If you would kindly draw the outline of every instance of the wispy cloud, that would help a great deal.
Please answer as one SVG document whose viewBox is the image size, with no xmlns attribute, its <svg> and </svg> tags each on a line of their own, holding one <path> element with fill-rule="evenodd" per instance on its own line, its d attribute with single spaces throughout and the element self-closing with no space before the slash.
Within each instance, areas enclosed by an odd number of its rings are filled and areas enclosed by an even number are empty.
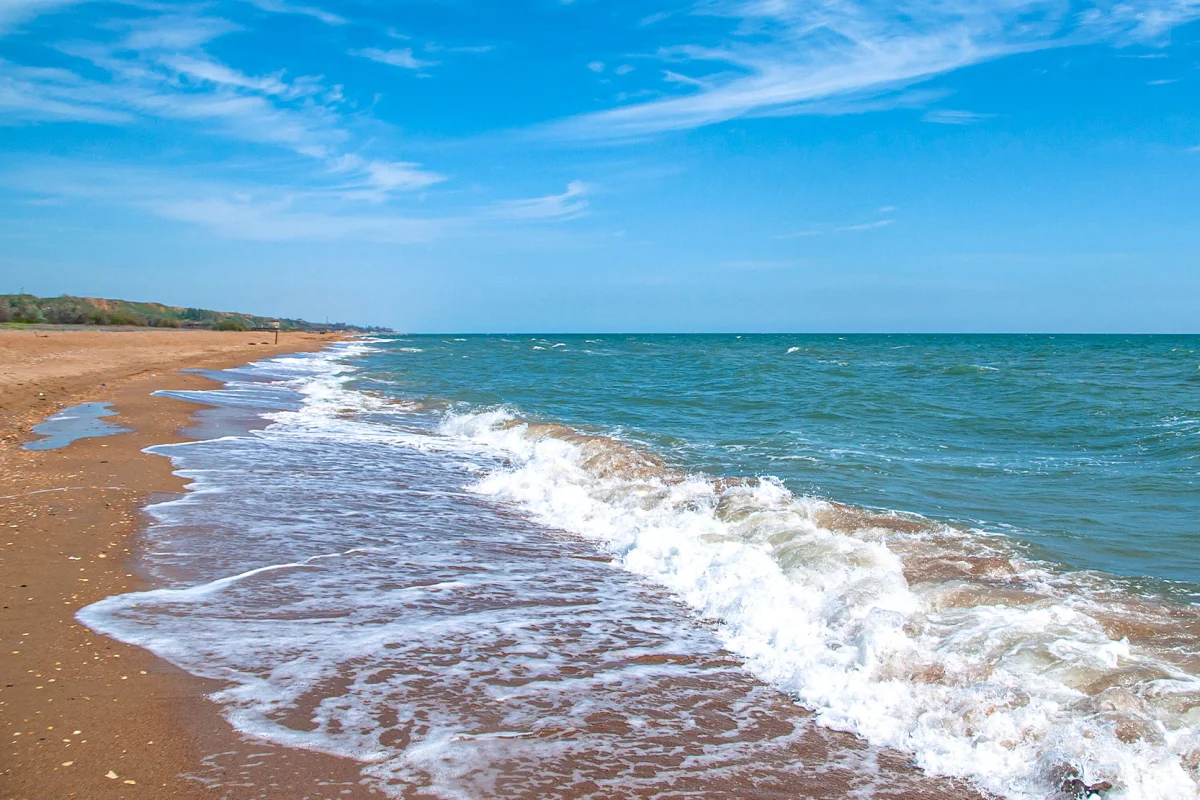
<svg viewBox="0 0 1200 800">
<path fill-rule="evenodd" d="M 151 120 L 186 122 L 172 132 L 172 144 L 182 153 L 195 141 L 211 136 L 277 149 L 274 155 L 243 149 L 227 161 L 200 168 L 181 166 L 166 172 L 147 167 L 105 166 L 94 161 L 28 170 L 21 188 L 33 203 L 96 203 L 120 205 L 163 219 L 196 226 L 224 237 L 243 240 L 321 242 L 347 240 L 408 244 L 434 241 L 455 230 L 495 230 L 497 222 L 553 222 L 574 219 L 587 213 L 589 186 L 574 180 L 559 194 L 490 202 L 480 195 L 466 203 L 445 200 L 454 193 L 428 191 L 450 179 L 423 164 L 380 151 L 393 129 L 344 97 L 342 87 L 320 76 L 258 66 L 247 69 L 214 54 L 246 52 L 237 43 L 222 40 L 250 34 L 245 11 L 236 21 L 212 15 L 214 6 L 155 6 L 145 0 L 129 0 L 138 10 L 92 27 L 90 37 L 45 43 L 64 66 L 52 68 L 26 66 L 0 59 L 0 124 L 71 121 L 133 127 Z M 431 52 L 486 53 L 492 46 L 418 45 L 357 51 L 356 55 L 414 71 L 437 63 L 415 55 Z M 269 13 L 305 14 L 332 25 L 345 21 L 313 7 L 272 0 L 244 0 Z M 49 8 L 63 3 L 21 1 L 23 5 Z M 14 6 L 0 0 L 0 17 Z M 227 181 L 207 175 L 237 175 Z"/>
<path fill-rule="evenodd" d="M 229 238 L 263 241 L 316 241 L 366 240 L 398 244 L 411 244 L 439 239 L 448 222 L 391 215 L 338 214 L 321 211 L 309 211 L 298 208 L 288 199 L 260 202 L 247 198 L 208 197 L 195 199 L 161 198 L 144 202 L 144 207 L 162 218 L 200 225 Z"/>
<path fill-rule="evenodd" d="M 721 266 L 729 269 L 744 270 L 772 270 L 792 268 L 797 266 L 801 266 L 804 262 L 796 260 L 773 260 L 769 259 L 763 260 L 747 259 L 745 260 L 735 260 L 723 262 Z"/>
<path fill-rule="evenodd" d="M 430 53 L 443 52 L 459 54 L 483 54 L 492 52 L 496 49 L 495 45 L 444 45 L 433 42 L 429 42 L 424 45 L 424 51 Z"/>
<path fill-rule="evenodd" d="M 882 219 L 871 222 L 841 226 L 834 229 L 834 232 L 853 232 L 874 230 L 892 225 L 897 221 L 894 219 Z"/>
<path fill-rule="evenodd" d="M 283 0 L 247 0 L 253 5 L 262 10 L 273 13 L 309 16 L 329 25 L 342 25 L 347 23 L 346 19 L 339 15 L 314 6 L 287 3 Z"/>
<path fill-rule="evenodd" d="M 51 13 L 66 7 L 78 4 L 84 0 L 0 0 L 0 35 L 42 14 Z"/>
<path fill-rule="evenodd" d="M 536 198 L 504 201 L 495 205 L 492 210 L 492 216 L 517 221 L 563 221 L 578 218 L 586 213 L 588 205 L 584 198 L 590 190 L 589 186 L 580 181 L 573 181 L 568 184 L 565 192 Z"/>
<path fill-rule="evenodd" d="M 127 112 L 92 104 L 89 89 L 91 84 L 70 71 L 59 69 L 24 67 L 0 61 L 0 117 L 10 125 L 26 121 L 36 122 L 57 121 L 79 121 L 106 124 L 119 124 L 131 121 L 134 117 Z"/>
<path fill-rule="evenodd" d="M 290 98 L 308 95 L 319 89 L 319 84 L 315 80 L 303 81 L 299 84 L 290 84 L 285 81 L 283 71 L 265 76 L 253 76 L 247 75 L 211 58 L 180 54 L 169 54 L 159 58 L 159 63 L 183 76 L 202 82 L 220 86 L 249 90 L 267 95 Z"/>
<path fill-rule="evenodd" d="M 194 122 L 197 130 L 244 141 L 278 147 L 322 162 L 324 172 L 345 176 L 344 197 L 379 202 L 396 193 L 426 188 L 446 178 L 413 162 L 366 157 L 356 152 L 340 86 L 328 86 L 320 76 L 288 76 L 283 69 L 266 75 L 249 74 L 214 58 L 205 48 L 211 42 L 241 29 L 223 18 L 168 13 L 125 24 L 116 43 L 78 42 L 59 47 L 65 54 L 89 63 L 89 70 L 27 68 L 0 60 L 0 106 L 7 122 L 63 120 L 123 124 L 147 117 Z"/>
<path fill-rule="evenodd" d="M 1150 41 L 1176 26 L 1200 16 L 1200 4 L 1194 0 L 1177 0 L 1165 6 L 1153 0 L 1135 0 L 1076 11 L 1067 5 L 1047 0 L 968 0 L 896 6 L 866 0 L 812 3 L 799 0 L 717 0 L 703 7 L 706 14 L 730 19 L 735 26 L 719 47 L 691 45 L 662 48 L 658 55 L 674 63 L 667 80 L 692 90 L 684 94 L 573 117 L 548 126 L 550 134 L 569 139 L 632 139 L 667 131 L 689 129 L 746 116 L 813 113 L 815 103 L 839 97 L 887 97 L 912 84 L 971 65 L 1022 52 L 1093 41 Z M 711 77 L 714 65 L 724 74 Z"/>
<path fill-rule="evenodd" d="M 379 63 L 411 70 L 418 70 L 437 65 L 437 61 L 427 61 L 419 59 L 415 56 L 411 48 L 382 49 L 378 48 L 366 48 L 352 51 L 353 55 L 363 57 Z"/>
<path fill-rule="evenodd" d="M 120 44 L 122 49 L 134 51 L 184 51 L 193 50 L 230 33 L 241 30 L 239 25 L 222 17 L 204 15 L 175 13 L 149 17 L 125 23 L 124 28 L 126 32 Z"/>
<path fill-rule="evenodd" d="M 639 27 L 647 27 L 655 24 L 669 18 L 672 14 L 669 12 L 657 12 L 649 15 L 641 19 L 638 23 Z"/>
<path fill-rule="evenodd" d="M 782 239 L 792 239 L 843 233 L 850 233 L 877 230 L 895 224 L 897 220 L 892 218 L 886 218 L 866 222 L 851 224 L 813 226 L 809 228 L 780 235 L 775 238 Z M 881 211 L 895 210 L 885 206 Z"/>
<path fill-rule="evenodd" d="M 971 125 L 994 117 L 996 115 L 961 110 L 939 109 L 933 109 L 924 114 L 923 120 L 931 123 L 955 125 Z"/>
<path fill-rule="evenodd" d="M 431 243 L 471 231 L 495 231 L 495 222 L 557 222 L 578 218 L 586 211 L 586 185 L 573 181 L 564 193 L 535 198 L 504 201 L 488 206 L 478 206 L 461 213 L 416 213 L 388 206 L 365 206 L 345 202 L 349 193 L 346 183 L 305 190 L 264 185 L 194 178 L 194 170 L 184 172 L 95 164 L 83 173 L 67 161 L 44 161 L 3 176 L 3 184 L 27 195 L 29 204 L 58 205 L 79 201 L 127 207 L 166 220 L 197 226 L 227 239 L 270 242 L 307 242 L 366 241 L 402 245 Z M 410 189 L 434 179 L 427 172 L 408 173 L 406 164 L 367 162 L 347 158 L 344 169 L 347 174 L 369 176 L 349 187 L 361 186 L 368 194 L 372 181 L 388 188 L 398 181 Z"/>
<path fill-rule="evenodd" d="M 342 187 L 346 198 L 382 202 L 388 199 L 393 192 L 420 190 L 446 180 L 445 176 L 426 170 L 416 163 L 367 160 L 353 154 L 347 154 L 335 160 L 331 166 L 336 174 L 347 174 L 353 178 L 352 182 Z"/>
<path fill-rule="evenodd" d="M 103 165 L 94 165 L 84 174 L 65 162 L 48 162 L 5 177 L 5 184 L 31 195 L 32 201 L 61 203 L 75 201 L 121 205 L 167 220 L 195 225 L 225 238 L 255 241 L 286 242 L 372 241 L 394 244 L 426 243 L 440 239 L 467 222 L 455 217 L 419 216 L 394 210 L 381 209 L 363 213 L 361 206 L 345 205 L 340 189 L 300 192 L 291 189 L 185 178 L 162 170 Z"/>
</svg>

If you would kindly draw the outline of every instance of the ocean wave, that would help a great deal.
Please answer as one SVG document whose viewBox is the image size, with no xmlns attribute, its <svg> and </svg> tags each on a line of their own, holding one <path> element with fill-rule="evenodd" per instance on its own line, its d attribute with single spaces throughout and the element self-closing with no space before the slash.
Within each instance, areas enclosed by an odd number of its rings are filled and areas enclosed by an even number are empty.
<svg viewBox="0 0 1200 800">
<path fill-rule="evenodd" d="M 968 375 L 980 375 L 1000 372 L 1000 369 L 992 366 L 971 364 L 958 364 L 943 369 L 944 374 L 953 376 Z"/>
<path fill-rule="evenodd" d="M 1112 784 L 1107 797 L 1164 800 L 1196 798 L 1200 757 L 1200 656 L 1200 611 L 1125 592 L 1104 575 L 1064 572 L 1025 556 L 1012 539 L 975 530 L 958 530 L 917 517 L 873 512 L 791 493 L 776 478 L 722 479 L 674 471 L 655 456 L 619 441 L 555 425 L 529 423 L 505 409 L 446 415 L 441 433 L 508 458 L 510 466 L 485 473 L 472 489 L 518 507 L 539 523 L 581 535 L 608 550 L 623 567 L 668 588 L 704 617 L 716 621 L 724 645 L 743 658 L 747 669 L 816 712 L 817 722 L 911 754 L 915 763 L 932 774 L 965 777 L 985 791 L 1019 800 L 1085 793 L 1085 787 Z"/>
</svg>

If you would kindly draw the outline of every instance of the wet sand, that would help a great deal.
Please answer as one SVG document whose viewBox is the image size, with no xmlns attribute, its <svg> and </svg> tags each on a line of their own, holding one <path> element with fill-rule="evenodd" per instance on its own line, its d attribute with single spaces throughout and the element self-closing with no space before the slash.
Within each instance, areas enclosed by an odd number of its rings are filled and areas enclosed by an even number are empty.
<svg viewBox="0 0 1200 800">
<path fill-rule="evenodd" d="M 278 345 L 262 345 L 274 335 L 180 331 L 4 330 L 0 332 L 0 595 L 0 747 L 0 798 L 154 798 L 374 797 L 360 785 L 357 763 L 248 742 L 231 730 L 203 694 L 213 688 L 143 651 L 91 633 L 73 619 L 77 609 L 111 594 L 143 587 L 128 562 L 144 520 L 140 510 L 155 494 L 180 492 L 183 487 L 165 458 L 139 452 L 149 445 L 178 440 L 197 406 L 149 394 L 158 389 L 208 388 L 214 383 L 198 375 L 179 373 L 184 368 L 226 368 L 280 353 L 319 349 L 332 340 L 327 335 L 283 334 Z M 134 432 L 77 441 L 62 449 L 34 452 L 17 446 L 30 438 L 29 426 L 60 408 L 84 401 L 110 401 L 119 415 L 108 419 Z"/>
</svg>

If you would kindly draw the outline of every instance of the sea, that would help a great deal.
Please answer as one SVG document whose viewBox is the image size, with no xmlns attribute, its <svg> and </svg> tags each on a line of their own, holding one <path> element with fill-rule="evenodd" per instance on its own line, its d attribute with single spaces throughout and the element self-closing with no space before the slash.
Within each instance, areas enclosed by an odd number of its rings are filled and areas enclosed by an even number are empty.
<svg viewBox="0 0 1200 800">
<path fill-rule="evenodd" d="M 80 611 L 83 623 L 217 683 L 211 698 L 232 726 L 253 739 L 355 759 L 366 785 L 393 798 L 971 797 L 1196 800 L 1200 787 L 1200 337 L 1028 335 L 606 335 L 370 336 L 217 374 L 220 389 L 169 394 L 204 403 L 188 442 L 155 447 L 189 483 L 187 492 L 151 506 L 136 565 L 155 589 L 110 597 Z"/>
</svg>

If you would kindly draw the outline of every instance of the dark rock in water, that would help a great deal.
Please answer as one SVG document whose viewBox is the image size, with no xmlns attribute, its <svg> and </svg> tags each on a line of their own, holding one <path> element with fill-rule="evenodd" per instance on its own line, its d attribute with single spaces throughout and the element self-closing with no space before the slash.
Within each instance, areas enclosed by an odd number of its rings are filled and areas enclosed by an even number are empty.
<svg viewBox="0 0 1200 800">
<path fill-rule="evenodd" d="M 1113 788 L 1112 782 L 1102 781 L 1091 784 L 1087 784 L 1079 778 L 1075 777 L 1064 781 L 1062 788 L 1064 793 L 1067 797 L 1084 800 L 1088 798 L 1099 797 Z"/>
</svg>

